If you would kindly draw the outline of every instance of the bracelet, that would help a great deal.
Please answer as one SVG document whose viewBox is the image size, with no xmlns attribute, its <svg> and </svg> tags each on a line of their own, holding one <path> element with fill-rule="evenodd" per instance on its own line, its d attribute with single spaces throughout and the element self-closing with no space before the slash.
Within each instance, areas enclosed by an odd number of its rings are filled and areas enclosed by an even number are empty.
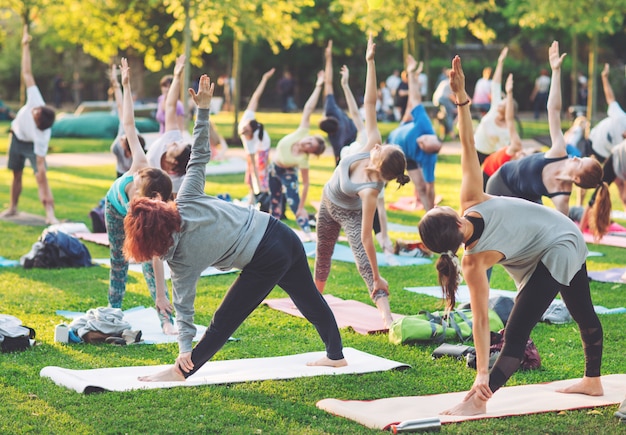
<svg viewBox="0 0 626 435">
<path fill-rule="evenodd" d="M 468 97 L 468 100 L 462 103 L 454 103 L 455 105 L 459 107 L 464 106 L 470 103 L 471 101 Z"/>
</svg>

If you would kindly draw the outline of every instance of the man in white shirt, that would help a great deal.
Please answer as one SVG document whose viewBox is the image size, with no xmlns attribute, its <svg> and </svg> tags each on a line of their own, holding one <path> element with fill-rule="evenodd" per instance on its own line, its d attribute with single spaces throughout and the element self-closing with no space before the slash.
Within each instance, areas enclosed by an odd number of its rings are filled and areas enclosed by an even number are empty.
<svg viewBox="0 0 626 435">
<path fill-rule="evenodd" d="M 18 112 L 11 124 L 10 144 L 9 149 L 8 168 L 13 171 L 13 179 L 11 189 L 11 198 L 9 208 L 3 212 L 1 216 L 13 216 L 18 214 L 18 202 L 22 189 L 22 178 L 26 160 L 29 160 L 37 181 L 39 197 L 44 206 L 47 224 L 55 224 L 59 222 L 54 213 L 54 199 L 47 178 L 46 158 L 51 134 L 51 127 L 55 119 L 55 111 L 47 106 L 35 82 L 31 67 L 31 58 L 29 44 L 31 38 L 28 32 L 28 26 L 24 26 L 22 42 L 22 61 L 21 66 L 23 79 L 26 89 L 26 103 Z"/>
</svg>

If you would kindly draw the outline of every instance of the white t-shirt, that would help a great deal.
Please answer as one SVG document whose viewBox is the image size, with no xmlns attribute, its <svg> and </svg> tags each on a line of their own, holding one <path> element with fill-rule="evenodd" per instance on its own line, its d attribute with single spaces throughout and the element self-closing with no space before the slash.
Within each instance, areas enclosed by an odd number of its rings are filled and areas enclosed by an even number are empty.
<svg viewBox="0 0 626 435">
<path fill-rule="evenodd" d="M 626 114 L 617 101 L 613 101 L 608 107 L 607 113 L 608 117 L 602 120 L 590 131 L 589 138 L 591 140 L 593 150 L 602 157 L 607 158 L 610 154 L 613 147 L 618 144 L 624 139 L 622 135 L 626 130 Z"/>
<path fill-rule="evenodd" d="M 422 72 L 422 73 L 419 74 L 418 78 L 418 82 L 421 96 L 424 98 L 427 96 L 428 92 L 428 78 L 426 74 Z"/>
<path fill-rule="evenodd" d="M 391 93 L 395 93 L 395 92 L 399 86 L 402 80 L 400 76 L 398 76 L 391 74 L 386 80 L 386 86 L 393 92 Z"/>
<path fill-rule="evenodd" d="M 45 102 L 37 86 L 27 87 L 26 94 L 26 104 L 19 110 L 11 124 L 11 129 L 19 140 L 26 142 L 33 142 L 34 146 L 34 153 L 38 156 L 45 157 L 47 153 L 51 134 L 51 129 L 41 130 L 37 128 L 34 118 L 31 110 L 37 107 L 45 106 Z"/>
<path fill-rule="evenodd" d="M 498 107 L 502 100 L 500 84 L 492 81 L 491 84 L 491 104 L 490 109 L 481 120 L 475 131 L 474 137 L 476 150 L 484 154 L 490 154 L 510 144 L 510 134 L 506 126 L 502 127 L 497 124 L 495 120 L 498 114 Z"/>
<path fill-rule="evenodd" d="M 491 92 L 491 80 L 483 78 L 481 78 L 476 82 L 472 102 L 475 104 L 489 104 L 491 100 L 490 98 Z"/>
<path fill-rule="evenodd" d="M 616 176 L 622 180 L 626 180 L 626 140 L 624 140 L 618 144 L 612 149 L 613 161 L 613 169 Z"/>
<path fill-rule="evenodd" d="M 536 79 L 535 84 L 537 86 L 538 92 L 543 93 L 548 93 L 550 88 L 551 80 L 550 76 L 542 75 Z"/>
<path fill-rule="evenodd" d="M 259 130 L 256 130 L 253 134 L 252 139 L 248 140 L 243 135 L 239 135 L 244 148 L 248 154 L 255 154 L 259 151 L 266 151 L 270 149 L 271 145 L 271 140 L 268 132 L 264 128 L 263 138 L 259 140 Z M 238 128 L 239 131 L 251 120 L 255 119 L 255 112 L 251 110 L 246 110 L 243 115 L 239 123 Z"/>
<path fill-rule="evenodd" d="M 166 153 L 168 145 L 174 142 L 183 142 L 183 136 L 180 130 L 175 129 L 167 131 L 150 145 L 150 147 L 147 153 L 147 158 L 151 167 L 157 168 L 161 168 L 161 157 Z M 172 180 L 173 188 L 173 192 L 177 193 L 182 183 L 184 176 L 168 174 Z"/>
</svg>

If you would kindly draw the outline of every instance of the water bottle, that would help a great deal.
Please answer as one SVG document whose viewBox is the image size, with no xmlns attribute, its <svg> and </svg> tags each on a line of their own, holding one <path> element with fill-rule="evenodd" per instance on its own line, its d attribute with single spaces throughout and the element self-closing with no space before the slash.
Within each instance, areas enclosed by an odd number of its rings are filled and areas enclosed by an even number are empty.
<svg viewBox="0 0 626 435">
<path fill-rule="evenodd" d="M 56 342 L 63 343 L 68 343 L 69 339 L 69 329 L 67 325 L 65 324 L 60 324 L 55 327 L 54 338 L 55 343 Z"/>
<path fill-rule="evenodd" d="M 410 420 L 406 420 L 399 423 L 390 427 L 393 434 L 405 433 L 418 432 L 426 432 L 424 431 L 436 432 L 440 431 L 441 425 L 439 418 L 435 417 L 427 418 Z"/>
</svg>

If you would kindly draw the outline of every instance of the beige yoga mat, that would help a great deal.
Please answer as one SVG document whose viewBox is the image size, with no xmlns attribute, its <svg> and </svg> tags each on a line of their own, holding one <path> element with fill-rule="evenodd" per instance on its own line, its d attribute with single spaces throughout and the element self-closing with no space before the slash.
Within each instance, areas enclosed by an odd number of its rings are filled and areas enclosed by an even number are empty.
<svg viewBox="0 0 626 435">
<path fill-rule="evenodd" d="M 41 216 L 21 211 L 19 211 L 16 215 L 10 216 L 0 216 L 0 220 L 10 222 L 21 225 L 32 226 L 47 226 L 45 219 L 45 216 Z"/>
<path fill-rule="evenodd" d="M 166 365 L 107 368 L 84 370 L 75 370 L 53 366 L 44 367 L 40 372 L 40 376 L 48 378 L 57 384 L 80 393 L 87 393 L 107 391 L 126 391 L 142 389 L 170 388 L 175 387 L 225 384 L 255 381 L 290 379 L 294 378 L 327 375 L 339 375 L 377 372 L 410 367 L 409 365 L 383 358 L 351 348 L 344 348 L 344 355 L 348 363 L 345 367 L 334 368 L 330 367 L 309 367 L 305 363 L 317 360 L 325 356 L 325 352 L 313 352 L 286 356 L 218 361 L 210 361 L 184 382 L 138 382 L 137 377 L 159 372 L 170 366 Z"/>
<path fill-rule="evenodd" d="M 354 300 L 345 300 L 326 293 L 324 297 L 334 314 L 339 328 L 343 328 L 350 327 L 356 332 L 364 335 L 378 333 L 385 333 L 389 331 L 384 325 L 381 315 L 376 307 Z M 296 316 L 303 318 L 303 316 L 290 298 L 280 298 L 276 299 L 266 299 L 263 303 L 274 309 Z M 392 313 L 394 320 L 404 317 L 403 315 Z"/>
<path fill-rule="evenodd" d="M 626 393 L 626 374 L 603 375 L 602 380 L 605 395 L 596 397 L 579 394 L 562 394 L 554 390 L 576 383 L 580 379 L 571 379 L 542 384 L 504 387 L 497 391 L 487 405 L 487 413 L 473 416 L 456 416 L 440 415 L 439 413 L 462 401 L 467 392 L 459 392 L 435 395 L 399 397 L 362 401 L 355 400 L 323 399 L 316 404 L 317 407 L 332 414 L 356 421 L 370 428 L 386 430 L 393 424 L 397 424 L 403 421 L 437 417 L 443 423 L 449 423 L 480 419 L 579 409 L 613 405 L 622 402 Z"/>
<path fill-rule="evenodd" d="M 202 271 L 201 276 L 207 276 L 225 274 L 237 272 L 239 270 L 234 268 L 224 271 L 211 266 Z M 138 273 L 142 273 L 142 268 L 141 264 L 137 263 L 130 263 L 129 266 L 129 271 Z M 93 263 L 107 267 L 110 267 L 110 259 L 106 258 L 102 259 L 92 259 Z M 164 268 L 164 278 L 167 280 L 171 279 L 171 271 L 166 261 L 165 260 L 163 264 Z"/>
</svg>

